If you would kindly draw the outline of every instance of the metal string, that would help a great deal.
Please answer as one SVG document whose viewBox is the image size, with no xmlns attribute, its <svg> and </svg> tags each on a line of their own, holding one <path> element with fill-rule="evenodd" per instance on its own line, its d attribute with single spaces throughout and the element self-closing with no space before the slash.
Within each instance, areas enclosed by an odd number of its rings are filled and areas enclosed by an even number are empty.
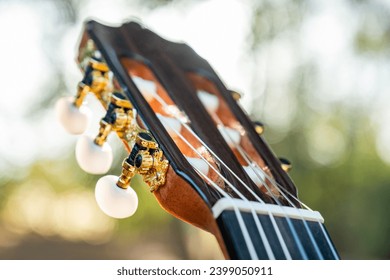
<svg viewBox="0 0 390 280">
<path fill-rule="evenodd" d="M 256 199 L 261 203 L 265 204 L 250 188 L 246 183 L 245 183 L 209 148 L 182 119 L 181 116 L 176 116 L 177 112 L 173 111 L 171 108 L 158 94 L 154 93 L 154 96 L 160 104 L 170 112 L 174 117 L 176 119 L 213 155 L 222 165 L 226 167 L 229 172 L 241 182 Z M 180 132 L 179 132 L 168 123 L 166 124 L 192 149 L 227 183 L 235 192 L 242 199 L 249 202 L 221 173 L 216 169 L 198 152 L 196 148 L 191 145 Z M 272 223 L 286 258 L 287 259 L 291 259 L 291 255 L 288 250 L 279 228 L 274 218 L 272 213 L 268 210 L 268 214 Z M 266 238 L 264 231 L 261 227 L 260 222 L 252 206 L 251 205 L 253 215 L 260 234 L 261 236 Z M 265 239 L 267 242 L 268 244 L 268 239 Z M 269 254 L 271 252 L 266 252 Z"/>
<path fill-rule="evenodd" d="M 286 213 L 279 200 L 275 195 L 270 189 L 266 180 L 263 180 L 263 177 L 260 176 L 259 172 L 262 172 L 264 176 L 269 177 L 264 170 L 258 166 L 257 162 L 252 159 L 244 149 L 240 145 L 235 143 L 231 137 L 231 135 L 223 130 L 224 129 L 224 125 L 219 117 L 216 113 L 210 113 L 218 125 L 222 126 L 222 130 L 227 137 L 229 137 L 234 146 L 238 151 L 244 159 L 248 165 L 254 172 L 257 177 L 263 184 L 267 190 L 276 202 L 285 215 L 287 222 L 292 233 L 303 258 L 306 259 L 308 258 L 297 233 L 290 219 Z M 303 216 L 300 213 L 300 218 L 303 223 L 316 252 L 319 258 L 319 259 L 323 259 L 322 253 L 320 251 L 318 245 L 313 236 L 311 231 L 308 227 L 307 223 Z M 293 207 L 293 208 L 297 209 L 295 205 L 291 201 L 288 197 L 283 194 L 280 189 L 280 188 L 272 182 L 277 182 L 273 180 L 269 180 L 272 184 Z"/>
</svg>

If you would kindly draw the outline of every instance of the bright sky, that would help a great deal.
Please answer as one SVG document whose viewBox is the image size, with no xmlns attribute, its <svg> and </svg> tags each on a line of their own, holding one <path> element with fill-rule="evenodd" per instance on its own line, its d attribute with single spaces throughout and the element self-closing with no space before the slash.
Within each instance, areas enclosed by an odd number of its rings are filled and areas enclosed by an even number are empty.
<svg viewBox="0 0 390 280">
<path fill-rule="evenodd" d="M 81 76 L 74 62 L 75 50 L 82 27 L 82 22 L 85 18 L 92 17 L 106 22 L 119 23 L 130 17 L 142 18 L 143 22 L 152 29 L 168 39 L 187 42 L 202 56 L 210 62 L 228 86 L 244 93 L 243 106 L 249 110 L 253 99 L 251 92 L 252 84 L 250 73 L 255 66 L 268 72 L 274 83 L 281 84 L 279 96 L 275 93 L 275 107 L 269 106 L 270 110 L 285 107 L 277 116 L 268 114 L 268 123 L 277 127 L 289 126 L 289 118 L 295 111 L 294 104 L 278 102 L 283 94 L 283 86 L 301 61 L 315 57 L 323 66 L 320 75 L 322 87 L 318 89 L 313 105 L 332 100 L 350 98 L 353 93 L 355 102 L 364 102 L 378 96 L 384 101 L 388 101 L 385 94 L 389 71 L 381 64 L 368 64 L 364 61 L 356 59 L 350 52 L 350 35 L 355 25 L 351 11 L 336 1 L 319 1 L 318 8 L 309 17 L 302 30 L 300 40 L 302 51 L 299 57 L 291 48 L 291 42 L 282 37 L 275 39 L 261 55 L 267 57 L 258 65 L 253 65 L 244 59 L 250 18 L 250 7 L 245 1 L 233 0 L 227 6 L 224 0 L 209 0 L 194 4 L 188 9 L 167 7 L 152 11 L 135 8 L 131 10 L 116 2 L 99 0 L 89 2 L 80 9 L 80 21 L 74 28 L 66 29 L 55 51 L 56 59 L 69 75 L 66 82 L 69 89 L 74 89 Z M 0 140 L 0 169 L 8 168 L 18 164 L 26 165 L 39 156 L 60 156 L 70 145 L 74 145 L 76 138 L 66 134 L 55 119 L 53 110 L 49 109 L 45 117 L 31 117 L 27 115 L 33 105 L 42 93 L 42 88 L 51 79 L 55 79 L 51 75 L 44 35 L 54 31 L 47 26 L 55 16 L 46 17 L 49 7 L 45 7 L 17 2 L 13 4 L 0 3 L 0 27 L 1 41 L 0 52 L 2 88 L 3 99 L 0 103 L 0 126 L 3 130 Z M 383 101 L 373 105 L 377 109 L 373 118 L 379 125 L 378 149 L 386 161 L 390 162 L 390 132 L 385 125 L 390 119 Z M 90 131 L 96 131 L 98 119 L 97 115 L 95 125 Z M 330 135 L 338 135 L 338 131 L 330 131 Z M 69 93 L 58 93 L 59 95 L 74 94 L 74 91 Z M 321 140 L 321 135 L 312 137 Z"/>
</svg>

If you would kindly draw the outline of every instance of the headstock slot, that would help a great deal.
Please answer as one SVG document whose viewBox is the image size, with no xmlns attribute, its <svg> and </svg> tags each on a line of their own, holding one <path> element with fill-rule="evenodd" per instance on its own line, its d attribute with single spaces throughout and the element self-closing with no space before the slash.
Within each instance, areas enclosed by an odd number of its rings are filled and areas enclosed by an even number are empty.
<svg viewBox="0 0 390 280">
<path fill-rule="evenodd" d="M 297 201 L 291 197 L 293 196 L 297 197 L 297 190 L 290 178 L 282 168 L 279 160 L 273 153 L 261 136 L 257 133 L 253 123 L 242 109 L 234 98 L 229 90 L 225 86 L 208 62 L 197 54 L 192 48 L 184 44 L 173 43 L 158 37 L 158 42 L 164 44 L 164 53 L 170 60 L 175 61 L 176 70 L 182 74 L 187 75 L 191 73 L 195 74 L 211 82 L 215 87 L 220 96 L 224 101 L 232 115 L 233 115 L 245 130 L 248 138 L 257 152 L 261 157 L 267 167 L 268 167 L 277 183 L 282 186 L 290 194 L 286 194 L 294 201 Z M 134 28 L 133 24 L 131 23 L 126 25 L 127 30 Z M 188 82 L 192 88 L 192 92 L 194 95 L 195 89 L 191 81 Z"/>
<path fill-rule="evenodd" d="M 191 94 L 187 93 L 194 90 L 184 71 L 178 66 L 177 55 L 184 54 L 191 50 L 187 45 L 174 43 L 165 40 L 148 30 L 135 23 L 129 23 L 118 28 L 106 27 L 95 22 L 89 22 L 87 26 L 91 37 L 98 46 L 109 65 L 114 64 L 110 68 L 115 69 L 114 74 L 124 91 L 135 108 L 142 108 L 139 113 L 147 126 L 161 145 L 162 150 L 173 144 L 167 137 L 165 129 L 160 133 L 165 134 L 162 138 L 158 135 L 161 129 L 157 128 L 161 124 L 154 114 L 148 111 L 151 109 L 129 76 L 126 69 L 120 59 L 126 58 L 137 59 L 149 67 L 158 80 L 163 86 L 176 105 L 186 113 L 191 121 L 191 127 L 197 134 L 218 156 L 223 163 L 220 167 L 223 176 L 243 194 L 248 200 L 257 200 L 252 194 L 253 192 L 265 202 L 272 203 L 272 199 L 264 195 L 252 181 L 242 167 L 216 127 L 206 125 L 214 122 L 203 107 L 201 102 L 194 95 L 195 91 Z M 182 169 L 177 167 L 183 163 L 183 156 L 177 154 L 177 146 L 174 153 L 163 150 L 165 155 L 177 157 L 170 161 L 179 175 L 183 174 Z M 110 51 L 107 46 L 100 45 L 99 36 L 105 37 L 105 41 L 113 41 L 109 48 L 116 48 Z M 155 52 L 155 45 L 161 47 L 162 52 Z M 187 164 L 186 173 L 187 179 L 189 174 Z M 194 180 L 192 176 L 196 174 L 191 173 L 190 178 Z M 245 182 L 247 186 L 243 186 L 241 182 Z M 116 39 L 121 36 L 121 40 Z M 226 169 L 226 164 L 230 170 Z M 250 192 L 246 187 L 249 186 Z"/>
<path fill-rule="evenodd" d="M 220 79 L 208 62 L 197 54 L 193 49 L 186 45 L 169 42 L 159 38 L 159 39 L 164 41 L 165 45 L 164 52 L 170 55 L 171 59 L 176 62 L 176 67 L 180 68 L 180 72 L 187 74 L 189 73 L 193 73 L 211 82 L 216 88 L 221 97 L 226 103 L 231 112 L 246 131 L 248 137 L 256 150 L 270 170 L 277 183 L 284 187 L 289 193 L 296 197 L 297 197 L 297 190 L 291 179 L 281 167 L 280 162 L 260 135 L 256 131 L 252 122 L 233 97 L 231 93 Z M 128 30 L 133 24 L 131 23 L 126 26 Z"/>
<path fill-rule="evenodd" d="M 273 179 L 281 188 L 284 193 L 289 199 L 289 203 L 293 203 L 298 207 L 302 206 L 296 200 L 297 194 L 297 190 L 287 173 L 282 169 L 280 160 L 276 157 L 260 135 L 256 131 L 256 129 L 253 123 L 234 98 L 230 90 L 228 90 L 205 59 L 204 63 L 196 64 L 201 61 L 194 59 L 194 65 L 189 66 L 179 59 L 182 68 L 187 70 L 187 72 L 195 87 L 204 88 L 210 90 L 217 95 L 222 106 L 221 110 L 225 110 L 223 115 L 224 123 L 229 124 L 232 117 L 245 131 L 245 137 L 242 139 L 246 142 L 245 145 L 249 153 L 253 155 L 257 154 L 261 157 L 260 162 L 258 157 L 254 155 L 254 159 L 263 167 L 263 163 L 267 173 L 271 175 Z M 286 199 L 281 202 L 287 204 Z"/>
<path fill-rule="evenodd" d="M 188 80 L 184 74 L 175 69 L 174 62 L 168 57 L 162 57 L 146 51 L 145 55 L 150 62 L 148 67 L 144 67 L 143 73 L 150 67 L 149 73 L 143 77 L 151 77 L 156 84 L 156 92 L 161 101 L 151 100 L 148 101 L 155 112 L 166 116 L 175 118 L 175 113 L 171 114 L 171 109 L 178 112 L 185 112 L 184 118 L 188 117 L 191 121 L 191 127 L 202 140 L 206 146 L 218 155 L 219 160 L 215 160 L 219 166 L 220 171 L 226 179 L 240 190 L 248 199 L 253 200 L 257 199 L 243 186 L 239 187 L 242 181 L 251 186 L 252 191 L 259 195 L 255 186 L 250 180 L 246 173 L 241 172 L 242 167 L 238 163 L 219 132 L 215 127 L 206 125 L 212 123 L 212 120 L 203 107 L 199 100 L 187 92 L 193 90 Z M 186 129 L 182 129 L 184 138 L 198 149 L 201 148 L 206 152 L 205 157 L 209 159 L 210 155 L 207 152 L 205 147 L 200 144 Z M 135 70 L 132 74 L 131 66 L 137 63 L 134 60 L 130 61 L 124 57 L 121 60 L 122 64 L 126 69 L 130 69 L 128 74 L 134 78 L 134 74 L 139 74 L 140 71 Z M 174 136 L 174 133 L 170 133 L 177 144 L 182 147 L 182 153 L 198 157 L 186 144 L 180 145 L 180 138 Z M 220 186 L 235 197 L 239 195 L 222 183 L 220 177 L 216 181 L 220 181 Z M 221 162 L 226 164 L 243 180 L 239 182 L 234 176 Z M 218 177 L 213 172 L 212 177 L 214 178 Z"/>
<path fill-rule="evenodd" d="M 241 165 L 242 165 L 251 172 L 252 178 L 263 192 L 280 201 L 284 202 L 280 192 L 279 187 L 274 184 L 275 181 L 271 172 L 260 155 L 256 150 L 250 140 L 243 126 L 238 121 L 236 117 L 231 113 L 230 109 L 215 85 L 208 79 L 195 73 L 188 73 L 187 76 L 192 83 L 197 92 L 198 97 L 205 95 L 210 95 L 205 101 L 204 106 L 207 107 L 208 98 L 218 98 L 218 107 L 212 110 L 208 110 L 216 125 L 232 131 L 240 136 L 238 143 L 231 143 L 231 148 Z M 229 141 L 232 136 L 225 133 L 225 137 L 227 137 Z"/>
</svg>

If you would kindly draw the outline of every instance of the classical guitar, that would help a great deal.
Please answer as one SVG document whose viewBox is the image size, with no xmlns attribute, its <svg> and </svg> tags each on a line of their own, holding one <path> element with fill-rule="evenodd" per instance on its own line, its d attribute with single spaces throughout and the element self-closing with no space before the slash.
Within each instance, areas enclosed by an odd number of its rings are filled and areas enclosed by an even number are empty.
<svg viewBox="0 0 390 280">
<path fill-rule="evenodd" d="M 119 27 L 111 27 L 89 20 L 81 37 L 77 59 L 84 76 L 78 87 L 76 96 L 61 98 L 57 104 L 58 117 L 68 131 L 74 134 L 82 134 L 88 123 L 88 109 L 83 102 L 87 94 L 94 94 L 106 111 L 95 138 L 81 135 L 76 147 L 76 158 L 81 168 L 90 173 L 102 174 L 108 171 L 112 163 L 112 151 L 106 140 L 109 134 L 114 132 L 121 139 L 129 156 L 123 160 L 121 176 L 106 175 L 97 182 L 95 192 L 98 205 L 106 214 L 116 218 L 123 218 L 136 214 L 138 201 L 136 193 L 130 185 L 133 177 L 137 174 L 141 176 L 163 209 L 180 219 L 213 234 L 227 259 L 340 259 L 338 254 L 323 224 L 323 218 L 318 212 L 310 210 L 298 199 L 296 188 L 287 174 L 289 163 L 285 160 L 276 158 L 261 136 L 264 128 L 261 123 L 251 121 L 241 108 L 238 102 L 241 95 L 226 88 L 211 66 L 186 44 L 176 43 L 165 40 L 138 23 L 128 22 Z"/>
</svg>

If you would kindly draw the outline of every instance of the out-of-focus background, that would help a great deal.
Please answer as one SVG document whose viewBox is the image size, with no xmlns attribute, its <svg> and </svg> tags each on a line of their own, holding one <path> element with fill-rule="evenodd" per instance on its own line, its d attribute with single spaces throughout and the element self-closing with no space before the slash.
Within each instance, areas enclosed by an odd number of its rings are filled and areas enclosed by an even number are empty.
<svg viewBox="0 0 390 280">
<path fill-rule="evenodd" d="M 335 244 L 343 259 L 390 259 L 390 253 L 390 100 L 390 2 L 385 0 L 304 1 L 300 0 L 205 0 L 197 1 L 175 0 L 134 0 L 130 1 L 48 0 L 0 0 L 0 72 L 1 90 L 0 113 L 0 259 L 213 259 L 222 257 L 214 240 L 211 236 L 174 219 L 161 210 L 146 188 L 137 189 L 141 205 L 134 217 L 121 221 L 110 219 L 97 208 L 94 198 L 94 186 L 99 177 L 85 174 L 75 163 L 74 148 L 77 137 L 67 135 L 56 121 L 53 107 L 57 98 L 66 95 L 73 95 L 81 75 L 75 63 L 76 49 L 83 22 L 89 17 L 108 23 L 117 24 L 129 19 L 137 19 L 167 39 L 186 42 L 211 63 L 228 86 L 244 93 L 242 105 L 252 117 L 266 124 L 265 137 L 276 153 L 290 159 L 294 166 L 291 175 L 299 189 L 300 198 L 312 208 L 321 212 Z M 124 151 L 111 139 L 115 147 L 115 165 L 109 173 L 118 174 Z M 95 134 L 100 112 L 95 112 L 95 125 L 88 131 Z"/>
</svg>

